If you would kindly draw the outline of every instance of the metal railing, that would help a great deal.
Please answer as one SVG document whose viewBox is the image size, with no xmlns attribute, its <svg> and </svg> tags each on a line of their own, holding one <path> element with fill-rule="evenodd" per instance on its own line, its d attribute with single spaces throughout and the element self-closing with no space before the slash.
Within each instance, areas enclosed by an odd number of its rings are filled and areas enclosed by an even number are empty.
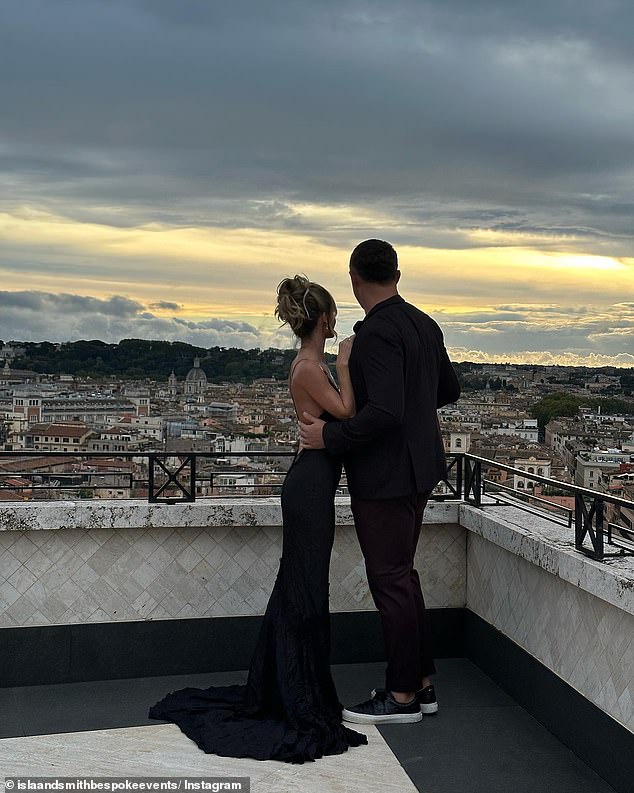
<svg viewBox="0 0 634 793">
<path fill-rule="evenodd" d="M 600 562 L 607 556 L 620 556 L 634 554 L 634 530 L 606 519 L 606 504 L 634 512 L 634 501 L 621 498 L 533 473 L 471 454 L 464 454 L 463 459 L 464 491 L 462 495 L 465 502 L 481 507 L 486 506 L 486 499 L 512 505 L 570 527 L 574 525 L 575 549 Z M 487 469 L 497 469 L 516 475 L 522 479 L 540 483 L 574 497 L 574 507 L 570 508 L 551 502 L 546 499 L 526 491 L 522 492 L 502 483 L 486 478 L 483 472 Z M 565 516 L 555 516 L 547 510 L 561 510 Z M 617 550 L 610 553 L 606 552 L 606 544 Z"/>
<path fill-rule="evenodd" d="M 80 497 L 89 497 L 96 492 L 106 490 L 130 490 L 129 497 L 146 499 L 151 503 L 193 502 L 201 489 L 211 492 L 219 487 L 225 491 L 240 490 L 241 485 L 222 485 L 217 478 L 224 475 L 253 477 L 254 481 L 248 484 L 254 495 L 280 486 L 286 470 L 272 467 L 272 460 L 295 457 L 294 451 L 189 452 L 171 451 L 159 452 L 137 451 L 70 451 L 66 452 L 17 450 L 13 451 L 0 451 L 0 492 L 13 492 L 19 497 L 28 498 L 46 491 L 59 495 L 75 494 Z M 228 465 L 217 465 L 223 460 L 243 458 L 254 460 L 262 459 L 266 465 L 240 470 Z M 29 459 L 49 459 L 49 463 L 32 470 L 24 462 Z M 99 470 L 89 464 L 92 460 L 111 463 L 107 468 Z M 1 464 L 4 458 L 13 459 L 17 462 L 9 469 Z M 279 477 L 279 483 L 258 481 L 268 477 Z M 120 464 L 127 460 L 126 469 Z"/>
<path fill-rule="evenodd" d="M 295 457 L 294 451 L 188 452 L 168 451 L 84 452 L 24 451 L 0 451 L 0 464 L 4 458 L 16 459 L 16 470 L 7 470 L 0 465 L 0 491 L 27 494 L 32 498 L 45 491 L 85 496 L 106 489 L 130 490 L 130 497 L 145 498 L 151 503 L 171 504 L 195 501 L 202 489 L 215 496 L 234 495 L 279 495 L 286 470 L 271 467 L 271 460 Z M 495 504 L 512 505 L 574 529 L 575 549 L 600 561 L 610 555 L 634 554 L 634 530 L 606 519 L 606 506 L 634 511 L 634 502 L 533 473 L 468 453 L 448 454 L 447 476 L 430 496 L 432 500 L 461 500 L 481 508 Z M 550 487 L 574 498 L 574 507 L 561 506 L 527 490 L 521 491 L 485 476 L 491 468 Z M 19 470 L 19 459 L 42 458 L 56 459 L 50 466 L 74 465 L 75 470 L 65 471 Z M 269 468 L 222 465 L 224 460 L 242 458 L 262 461 Z M 90 470 L 87 460 L 113 461 L 110 470 Z M 123 460 L 133 461 L 135 470 L 121 470 L 115 462 Z M 236 480 L 232 485 L 218 478 L 229 477 Z M 26 480 L 27 484 L 9 483 L 15 478 Z M 340 492 L 347 493 L 344 473 Z M 616 549 L 612 554 L 606 553 L 606 544 Z M 239 477 L 250 477 L 248 481 L 238 482 Z"/>
</svg>

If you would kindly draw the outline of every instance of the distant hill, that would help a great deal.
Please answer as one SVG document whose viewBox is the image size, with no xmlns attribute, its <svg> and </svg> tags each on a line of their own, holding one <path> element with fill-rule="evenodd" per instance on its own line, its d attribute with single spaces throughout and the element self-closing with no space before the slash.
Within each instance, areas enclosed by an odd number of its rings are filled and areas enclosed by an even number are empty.
<svg viewBox="0 0 634 793">
<path fill-rule="evenodd" d="M 249 382 L 257 378 L 276 378 L 282 380 L 287 378 L 290 362 L 295 354 L 295 350 L 250 350 L 214 347 L 207 349 L 180 342 L 126 339 L 116 344 L 109 344 L 98 340 L 82 341 L 54 344 L 49 342 L 33 343 L 20 343 L 26 352 L 11 363 L 12 368 L 29 369 L 44 374 L 67 374 L 83 377 L 101 378 L 116 376 L 127 379 L 148 378 L 159 381 L 166 381 L 172 370 L 181 380 L 191 368 L 196 355 L 201 359 L 201 366 L 210 381 Z"/>
<path fill-rule="evenodd" d="M 97 379 L 115 376 L 125 379 L 149 379 L 165 382 L 173 369 L 178 378 L 183 378 L 192 366 L 196 355 L 201 359 L 201 366 L 211 382 L 249 382 L 258 378 L 286 379 L 295 350 L 226 348 L 220 347 L 204 348 L 181 342 L 153 340 L 125 339 L 117 344 L 111 344 L 96 340 L 86 340 L 56 344 L 49 342 L 20 342 L 18 346 L 26 352 L 11 362 L 12 368 L 32 370 L 44 374 L 66 374 Z M 634 369 L 567 367 L 552 367 L 553 376 L 546 377 L 546 382 L 580 386 L 591 374 L 600 373 L 619 378 L 624 395 L 631 395 L 634 391 Z M 503 372 L 507 364 L 453 363 L 463 390 L 480 390 L 488 384 L 494 390 L 506 387 L 500 377 L 491 375 L 491 369 Z M 517 370 L 550 369 L 547 367 L 526 364 L 512 366 Z M 335 364 L 335 355 L 327 354 L 328 363 Z"/>
</svg>

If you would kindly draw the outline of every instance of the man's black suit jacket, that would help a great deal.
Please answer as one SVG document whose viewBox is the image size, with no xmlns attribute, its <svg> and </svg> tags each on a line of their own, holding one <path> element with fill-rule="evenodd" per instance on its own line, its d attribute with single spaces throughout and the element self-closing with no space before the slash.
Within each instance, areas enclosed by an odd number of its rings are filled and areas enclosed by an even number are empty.
<svg viewBox="0 0 634 793">
<path fill-rule="evenodd" d="M 400 295 L 395 295 L 374 306 L 362 321 L 355 325 L 355 338 L 349 362 L 350 373 L 356 401 L 356 416 L 343 421 L 327 423 L 323 429 L 324 442 L 330 453 L 343 455 L 351 496 L 363 499 L 389 499 L 431 490 L 446 476 L 446 461 L 436 412 L 437 408 L 457 400 L 460 394 L 458 381 L 445 349 L 441 330 L 432 318 L 404 300 Z"/>
</svg>

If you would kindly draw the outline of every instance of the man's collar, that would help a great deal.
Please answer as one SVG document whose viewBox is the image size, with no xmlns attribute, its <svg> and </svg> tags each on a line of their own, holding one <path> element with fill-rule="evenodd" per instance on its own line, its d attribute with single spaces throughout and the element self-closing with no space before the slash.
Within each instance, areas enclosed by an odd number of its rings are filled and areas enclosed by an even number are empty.
<svg viewBox="0 0 634 793">
<path fill-rule="evenodd" d="M 364 319 L 357 322 L 353 327 L 353 331 L 357 333 L 363 322 L 375 313 L 385 307 L 393 304 L 405 302 L 403 296 L 396 294 L 374 305 L 372 309 L 367 313 Z"/>
</svg>

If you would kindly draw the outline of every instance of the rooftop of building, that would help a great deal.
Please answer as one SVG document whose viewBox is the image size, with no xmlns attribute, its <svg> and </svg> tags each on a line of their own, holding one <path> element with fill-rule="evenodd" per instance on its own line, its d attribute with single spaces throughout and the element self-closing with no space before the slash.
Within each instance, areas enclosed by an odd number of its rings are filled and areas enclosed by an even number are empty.
<svg viewBox="0 0 634 793">
<path fill-rule="evenodd" d="M 137 502 L 85 502 L 25 503 L 0 506 L 2 644 L 0 650 L 5 686 L 0 689 L 0 765 L 5 775 L 134 776 L 249 776 L 253 791 L 424 791 L 428 793 L 533 793 L 607 793 L 628 790 L 633 776 L 634 676 L 634 558 L 614 557 L 599 563 L 574 550 L 574 529 L 526 511 L 521 504 L 486 503 L 481 507 L 454 501 L 431 502 L 426 512 L 419 561 L 437 642 L 439 714 L 417 724 L 368 729 L 369 745 L 301 767 L 204 755 L 173 725 L 148 721 L 146 708 L 164 693 L 180 687 L 241 682 L 270 582 L 279 560 L 279 499 L 232 499 L 168 505 Z M 333 612 L 333 664 L 340 697 L 346 704 L 360 700 L 381 682 L 383 667 L 379 629 L 364 584 L 347 498 L 337 499 L 337 536 L 331 577 Z"/>
<path fill-rule="evenodd" d="M 7 776 L 126 776 L 249 777 L 253 793 L 312 793 L 424 793 L 533 793 L 547 790 L 551 793 L 614 793 L 614 788 L 602 779 L 467 658 L 440 659 L 435 680 L 440 698 L 440 713 L 417 724 L 356 728 L 368 735 L 368 745 L 300 767 L 271 761 L 227 758 L 203 754 L 176 726 L 147 719 L 148 706 L 169 691 L 189 686 L 201 687 L 245 682 L 245 671 L 147 677 L 4 689 L 0 689 L 1 728 L 0 765 Z M 334 665 L 333 673 L 341 699 L 348 704 L 365 699 L 383 675 L 383 663 Z"/>
</svg>

